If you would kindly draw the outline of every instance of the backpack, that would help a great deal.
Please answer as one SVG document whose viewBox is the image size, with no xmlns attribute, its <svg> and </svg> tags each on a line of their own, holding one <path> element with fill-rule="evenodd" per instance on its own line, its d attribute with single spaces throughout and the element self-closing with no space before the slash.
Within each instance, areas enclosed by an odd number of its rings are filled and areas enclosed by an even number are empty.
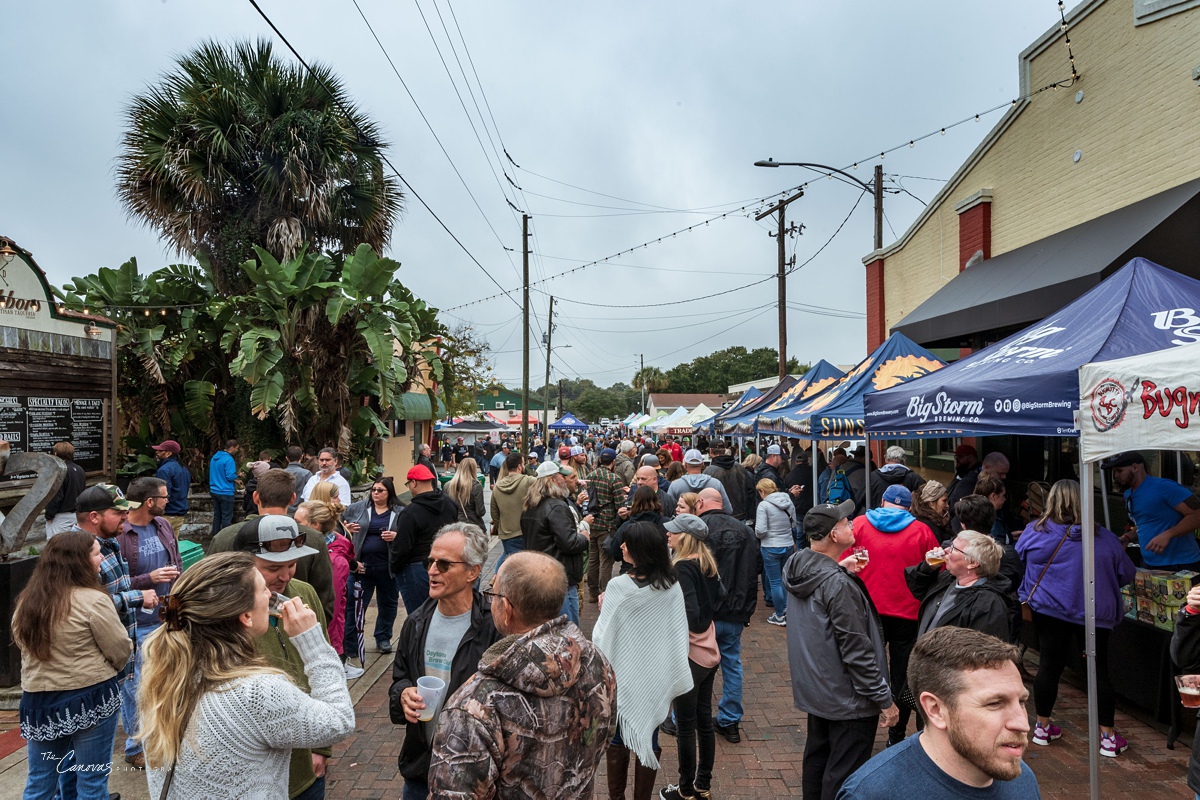
<svg viewBox="0 0 1200 800">
<path fill-rule="evenodd" d="M 829 483 L 827 502 L 836 505 L 853 498 L 853 493 L 848 480 L 849 473 L 857 470 L 853 469 L 847 470 L 851 463 L 854 467 L 861 468 L 856 462 L 849 462 L 836 470 Z"/>
</svg>

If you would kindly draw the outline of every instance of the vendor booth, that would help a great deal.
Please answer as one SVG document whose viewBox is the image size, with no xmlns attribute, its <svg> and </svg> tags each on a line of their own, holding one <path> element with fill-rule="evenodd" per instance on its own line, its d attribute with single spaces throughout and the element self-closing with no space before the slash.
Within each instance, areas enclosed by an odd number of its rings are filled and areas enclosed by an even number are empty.
<svg viewBox="0 0 1200 800">
<path fill-rule="evenodd" d="M 738 416 L 752 402 L 762 396 L 762 391 L 754 387 L 749 387 L 732 405 L 716 414 L 703 424 L 701 432 L 712 435 L 717 433 L 723 421 Z"/>
<path fill-rule="evenodd" d="M 566 413 L 559 419 L 549 425 L 549 429 L 553 431 L 586 431 L 589 427 L 587 423 L 580 420 L 572 414 Z"/>
<path fill-rule="evenodd" d="M 777 412 L 793 407 L 825 390 L 845 377 L 845 373 L 822 358 L 814 365 L 793 385 L 773 402 L 762 408 L 757 418 L 772 417 Z M 765 429 L 757 429 L 757 433 L 779 432 Z"/>
<path fill-rule="evenodd" d="M 764 409 L 772 405 L 800 380 L 791 376 L 786 376 L 762 395 L 741 408 L 737 414 L 717 421 L 716 431 L 718 435 L 732 435 L 745 437 L 754 435 L 757 416 Z"/>
</svg>

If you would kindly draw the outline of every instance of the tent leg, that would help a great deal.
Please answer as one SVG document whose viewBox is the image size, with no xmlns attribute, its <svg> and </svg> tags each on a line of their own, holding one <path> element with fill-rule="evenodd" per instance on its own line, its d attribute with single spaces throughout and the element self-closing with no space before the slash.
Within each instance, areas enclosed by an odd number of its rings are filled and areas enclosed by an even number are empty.
<svg viewBox="0 0 1200 800">
<path fill-rule="evenodd" d="M 818 497 L 819 477 L 818 468 L 817 449 L 819 445 L 817 439 L 813 438 L 812 442 L 810 455 L 812 463 L 812 493 L 814 506 L 823 502 L 823 499 Z"/>
<path fill-rule="evenodd" d="M 1099 469 L 1099 479 L 1101 495 L 1103 504 L 1104 524 L 1106 529 L 1112 530 L 1109 505 L 1109 497 L 1106 482 L 1104 468 Z"/>
<path fill-rule="evenodd" d="M 1095 630 L 1096 614 L 1095 591 L 1095 549 L 1092 465 L 1083 461 L 1081 453 L 1080 460 L 1080 485 L 1082 510 L 1083 580 L 1085 607 L 1085 649 L 1088 695 L 1089 780 L 1091 800 L 1100 800 L 1099 778 L 1099 751 L 1100 737 L 1098 721 L 1098 706 L 1096 666 Z"/>
<path fill-rule="evenodd" d="M 1176 481 L 1182 485 L 1183 485 L 1182 465 L 1182 455 L 1180 450 L 1175 450 L 1176 472 Z"/>
<path fill-rule="evenodd" d="M 864 460 L 865 475 L 864 480 L 864 509 L 871 509 L 870 485 L 871 471 L 870 466 L 871 460 L 871 456 L 869 435 L 864 432 L 864 447 L 865 451 Z"/>
</svg>

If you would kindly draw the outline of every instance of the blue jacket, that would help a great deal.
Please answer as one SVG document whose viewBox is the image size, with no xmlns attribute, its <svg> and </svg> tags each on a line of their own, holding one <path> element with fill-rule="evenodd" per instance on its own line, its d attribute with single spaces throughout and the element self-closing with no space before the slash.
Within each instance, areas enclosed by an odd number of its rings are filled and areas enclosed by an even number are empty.
<svg viewBox="0 0 1200 800">
<path fill-rule="evenodd" d="M 236 492 L 236 485 L 237 467 L 233 457 L 228 451 L 220 450 L 210 459 L 209 472 L 209 486 L 210 494 L 215 495 L 233 497 Z"/>
<path fill-rule="evenodd" d="M 164 511 L 165 516 L 183 516 L 189 512 L 189 496 L 191 481 L 190 472 L 175 456 L 171 456 L 161 463 L 156 472 L 156 477 L 166 482 L 169 495 L 169 499 Z"/>
</svg>

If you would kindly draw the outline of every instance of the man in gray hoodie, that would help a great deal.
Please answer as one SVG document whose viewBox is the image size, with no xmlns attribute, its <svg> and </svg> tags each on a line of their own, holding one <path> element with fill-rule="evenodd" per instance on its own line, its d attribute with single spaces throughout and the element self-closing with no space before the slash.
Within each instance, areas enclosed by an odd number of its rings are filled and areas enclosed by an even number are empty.
<svg viewBox="0 0 1200 800">
<path fill-rule="evenodd" d="M 703 457 L 700 451 L 695 449 L 690 449 L 684 454 L 683 463 L 685 470 L 685 474 L 671 483 L 668 492 L 671 508 L 674 509 L 681 495 L 690 492 L 698 493 L 705 488 L 714 488 L 721 496 L 724 514 L 732 514 L 733 510 L 727 492 L 721 481 L 710 475 L 704 474 L 704 466 Z"/>
<path fill-rule="evenodd" d="M 888 684 L 883 642 L 875 608 L 862 582 L 836 559 L 854 543 L 854 531 L 849 519 L 855 508 L 853 499 L 837 505 L 819 504 L 806 513 L 803 526 L 811 547 L 798 551 L 786 564 L 788 654 L 795 707 L 807 713 L 807 737 L 802 768 L 802 795 L 805 800 L 834 800 L 844 780 L 871 757 L 877 727 L 887 728 L 896 722 L 899 713 Z M 856 572 L 860 568 L 852 558 L 846 560 Z"/>
</svg>

